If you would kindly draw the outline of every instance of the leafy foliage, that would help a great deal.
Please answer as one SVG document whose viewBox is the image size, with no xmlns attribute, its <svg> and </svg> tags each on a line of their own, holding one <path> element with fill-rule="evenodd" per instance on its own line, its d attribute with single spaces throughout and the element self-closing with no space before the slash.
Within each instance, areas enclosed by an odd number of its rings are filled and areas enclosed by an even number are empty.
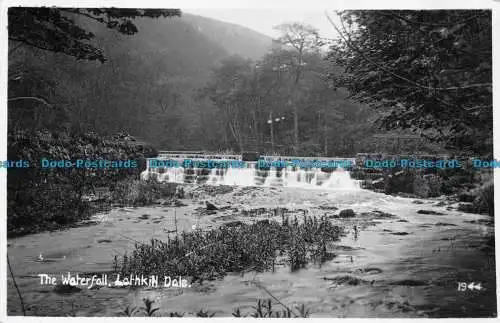
<svg viewBox="0 0 500 323">
<path fill-rule="evenodd" d="M 29 7 L 12 7 L 8 9 L 9 40 L 22 42 L 41 49 L 59 52 L 81 59 L 105 61 L 106 59 L 101 49 L 88 42 L 95 37 L 93 33 L 82 28 L 75 23 L 74 16 L 79 15 L 87 17 L 123 34 L 132 35 L 139 31 L 132 20 L 138 17 L 147 17 L 152 18 L 180 16 L 181 12 L 177 9 L 141 9 L 119 8 L 83 8 Z"/>
<path fill-rule="evenodd" d="M 343 38 L 331 49 L 330 61 L 344 66 L 346 74 L 329 76 L 335 84 L 348 87 L 353 97 L 361 101 L 383 109 L 379 122 L 388 129 L 402 128 L 420 132 L 423 136 L 442 143 L 448 147 L 464 153 L 488 155 L 492 153 L 492 32 L 491 10 L 456 10 L 410 11 L 377 10 L 373 11 L 345 11 L 339 14 L 342 21 L 342 27 L 334 26 Z"/>
<path fill-rule="evenodd" d="M 289 47 L 275 48 L 256 63 L 233 56 L 223 61 L 221 66 L 214 70 L 212 80 L 204 89 L 202 93 L 218 110 L 220 133 L 224 141 L 220 144 L 233 148 L 237 151 L 251 150 L 284 154 L 298 154 L 307 156 L 352 154 L 361 146 L 369 141 L 366 134 L 374 131 L 368 123 L 371 113 L 362 106 L 347 99 L 347 93 L 341 89 L 333 89 L 325 80 L 324 72 L 328 66 L 320 53 L 311 49 L 299 55 Z"/>
<path fill-rule="evenodd" d="M 110 188 L 118 182 L 131 177 L 138 177 L 139 173 L 145 168 L 146 158 L 155 156 L 156 152 L 153 148 L 143 143 L 125 140 L 120 137 L 103 138 L 94 133 L 78 134 L 69 135 L 64 132 L 39 131 L 35 132 L 17 130 L 9 132 L 8 149 L 8 160 L 24 160 L 29 162 L 29 168 L 10 168 L 7 173 L 8 193 L 8 207 L 7 226 L 9 232 L 18 233 L 26 233 L 70 224 L 78 220 L 84 219 L 91 215 L 91 205 L 83 199 L 84 195 L 94 193 L 97 187 L 106 187 Z M 41 159 L 54 160 L 73 160 L 79 159 L 104 160 L 135 160 L 138 168 L 93 169 L 79 168 L 41 168 Z"/>
</svg>

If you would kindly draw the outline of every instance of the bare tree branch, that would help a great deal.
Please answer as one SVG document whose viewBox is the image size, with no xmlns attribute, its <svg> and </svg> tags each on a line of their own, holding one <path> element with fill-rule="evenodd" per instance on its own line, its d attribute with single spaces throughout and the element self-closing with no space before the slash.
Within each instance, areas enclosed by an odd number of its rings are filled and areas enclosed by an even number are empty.
<svg viewBox="0 0 500 323">
<path fill-rule="evenodd" d="M 43 99 L 42 98 L 34 97 L 14 97 L 16 98 L 12 98 L 8 99 L 8 102 L 10 102 L 22 100 L 34 100 L 44 104 L 47 106 L 51 108 L 53 108 L 52 105 L 51 105 Z"/>
</svg>

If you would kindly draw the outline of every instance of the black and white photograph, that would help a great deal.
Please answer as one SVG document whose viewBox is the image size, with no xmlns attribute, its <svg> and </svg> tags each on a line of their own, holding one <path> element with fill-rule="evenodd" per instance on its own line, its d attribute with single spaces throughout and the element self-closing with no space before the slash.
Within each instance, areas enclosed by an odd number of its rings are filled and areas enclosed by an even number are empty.
<svg viewBox="0 0 500 323">
<path fill-rule="evenodd" d="M 497 318 L 494 204 L 494 174 L 500 166 L 500 158 L 494 151 L 493 68 L 494 23 L 500 6 L 493 1 L 478 1 L 480 7 L 368 7 L 336 8 L 334 2 L 309 3 L 243 6 L 199 4 L 180 7 L 162 1 L 155 7 L 139 2 L 120 6 L 116 3 L 25 6 L 4 3 L 2 39 L 7 44 L 2 103 L 2 155 L 0 159 L 0 177 L 5 178 L 2 235 L 4 275 L 6 318 L 14 317 L 353 318 Z"/>
</svg>

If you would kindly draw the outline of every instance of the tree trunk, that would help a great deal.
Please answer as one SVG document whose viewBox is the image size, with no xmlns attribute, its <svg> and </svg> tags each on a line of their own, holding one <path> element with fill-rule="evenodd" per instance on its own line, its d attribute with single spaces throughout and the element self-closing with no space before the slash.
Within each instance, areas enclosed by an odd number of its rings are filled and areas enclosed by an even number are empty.
<svg viewBox="0 0 500 323">
<path fill-rule="evenodd" d="M 326 158 L 328 155 L 328 128 L 327 111 L 326 107 L 325 105 L 324 116 L 324 154 Z"/>
<path fill-rule="evenodd" d="M 270 126 L 271 145 L 271 149 L 273 154 L 274 154 L 275 147 L 274 142 L 274 125 L 272 111 L 271 111 L 269 115 L 269 120 L 271 121 Z"/>
<path fill-rule="evenodd" d="M 298 153 L 299 138 L 298 133 L 299 132 L 298 115 L 297 106 L 295 102 L 293 104 L 294 123 L 294 152 L 296 156 Z"/>
</svg>

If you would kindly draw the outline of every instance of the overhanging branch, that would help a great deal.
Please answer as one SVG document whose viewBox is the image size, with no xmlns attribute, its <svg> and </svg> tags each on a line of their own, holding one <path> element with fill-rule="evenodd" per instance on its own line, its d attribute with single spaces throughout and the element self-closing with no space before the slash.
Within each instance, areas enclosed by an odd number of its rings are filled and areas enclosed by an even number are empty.
<svg viewBox="0 0 500 323">
<path fill-rule="evenodd" d="M 344 31 L 348 36 L 348 38 L 345 37 L 343 32 L 339 29 L 329 16 L 327 12 L 325 12 L 326 17 L 331 25 L 332 25 L 349 47 L 350 48 L 360 54 L 363 59 L 374 65 L 381 70 L 392 75 L 397 78 L 413 85 L 419 88 L 429 91 L 449 91 L 465 89 L 470 88 L 475 88 L 490 87 L 491 89 L 492 83 L 481 83 L 473 84 L 451 87 L 433 87 L 425 86 L 409 79 L 396 73 L 381 65 L 369 58 L 358 48 L 352 43 L 349 36 L 344 27 Z M 342 18 L 340 17 L 342 24 L 343 24 Z"/>
</svg>

